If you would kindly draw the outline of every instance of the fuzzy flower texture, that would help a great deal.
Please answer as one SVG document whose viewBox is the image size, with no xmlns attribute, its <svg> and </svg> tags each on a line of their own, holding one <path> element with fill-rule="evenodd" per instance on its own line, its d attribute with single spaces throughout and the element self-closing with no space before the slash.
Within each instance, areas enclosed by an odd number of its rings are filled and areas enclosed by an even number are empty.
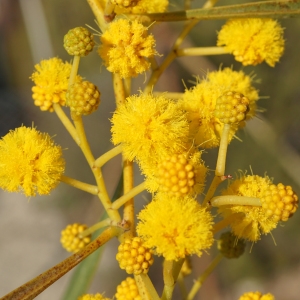
<svg viewBox="0 0 300 300">
<path fill-rule="evenodd" d="M 27 196 L 36 196 L 36 193 L 43 195 L 49 194 L 51 190 L 57 186 L 64 171 L 65 162 L 62 156 L 62 150 L 60 146 L 56 146 L 48 134 L 39 132 L 34 128 L 28 128 L 23 126 L 10 132 L 0 140 L 0 187 L 10 192 L 17 192 L 21 191 Z"/>
<path fill-rule="evenodd" d="M 268 177 L 262 177 L 255 175 L 245 175 L 234 181 L 222 192 L 222 195 L 235 195 L 249 197 L 254 197 L 259 199 L 263 206 L 239 205 L 224 205 L 219 208 L 219 213 L 223 215 L 224 218 L 229 218 L 231 227 L 233 232 L 238 238 L 242 238 L 254 242 L 259 241 L 261 234 L 267 234 L 277 227 L 279 221 L 287 221 L 296 211 L 298 207 L 298 197 L 293 191 L 290 186 L 285 186 L 282 184 L 274 185 Z"/>
<path fill-rule="evenodd" d="M 194 199 L 187 196 L 183 198 L 168 195 L 164 193 L 157 193 L 151 202 L 139 213 L 138 218 L 140 221 L 137 226 L 137 233 L 144 241 L 144 245 L 155 250 L 157 255 L 161 255 L 168 260 L 178 260 L 189 255 L 195 254 L 201 256 L 203 250 L 208 249 L 213 245 L 212 218 L 211 214 Z"/>
<path fill-rule="evenodd" d="M 42 111 L 53 111 L 53 104 L 57 103 L 61 105 L 65 105 L 66 99 L 66 93 L 68 86 L 68 81 L 70 76 L 71 70 L 71 64 L 64 62 L 58 58 L 52 58 L 50 59 L 41 61 L 40 64 L 35 65 L 36 71 L 30 77 L 35 84 L 32 89 L 33 94 L 32 97 L 36 106 L 39 106 Z M 81 77 L 77 75 L 76 82 L 80 82 Z"/>
<path fill-rule="evenodd" d="M 155 40 L 153 35 L 147 33 L 147 28 L 138 22 L 136 21 L 131 22 L 124 19 L 120 19 L 111 23 L 108 28 L 101 37 L 101 44 L 99 48 L 99 54 L 103 60 L 105 65 L 109 71 L 118 74 L 123 78 L 134 77 L 144 72 L 150 68 L 150 62 L 146 59 L 158 54 L 154 48 L 155 46 Z"/>
<path fill-rule="evenodd" d="M 218 40 L 217 45 L 222 46 L 235 56 L 235 59 L 245 65 L 256 65 L 266 61 L 266 63 L 272 67 L 278 62 L 284 51 L 283 29 L 276 20 L 257 18 L 249 18 L 245 19 L 233 19 L 228 21 L 222 28 L 218 35 Z"/>
<path fill-rule="evenodd" d="M 243 94 L 249 101 L 249 110 L 246 116 L 246 121 L 254 117 L 256 109 L 256 103 L 259 97 L 258 92 L 252 85 L 253 77 L 248 76 L 242 71 L 235 71 L 230 68 L 225 68 L 217 71 L 209 72 L 206 77 L 202 79 L 198 78 L 195 86 L 185 92 L 182 99 L 178 103 L 182 109 L 186 111 L 189 122 L 190 139 L 194 141 L 196 145 L 206 149 L 211 148 L 218 147 L 220 142 L 220 138 L 224 125 L 215 115 L 217 99 L 225 93 L 225 92 L 232 91 Z M 245 125 L 245 121 L 231 125 L 229 137 L 229 141 L 233 138 L 237 130 Z"/>
<path fill-rule="evenodd" d="M 131 160 L 136 159 L 140 164 L 147 165 L 151 165 L 155 164 L 160 156 L 167 156 L 175 152 L 184 150 L 184 144 L 188 136 L 188 122 L 184 113 L 175 103 L 167 99 L 163 96 L 156 97 L 151 95 L 142 94 L 139 96 L 134 95 L 126 98 L 126 103 L 122 105 L 117 109 L 112 118 L 112 140 L 115 145 L 121 143 L 122 145 L 125 158 Z"/>
</svg>

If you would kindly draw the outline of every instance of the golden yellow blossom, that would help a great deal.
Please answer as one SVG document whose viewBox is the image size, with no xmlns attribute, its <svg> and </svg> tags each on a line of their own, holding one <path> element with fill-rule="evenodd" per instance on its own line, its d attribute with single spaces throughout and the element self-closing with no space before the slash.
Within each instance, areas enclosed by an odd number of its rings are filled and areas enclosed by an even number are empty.
<svg viewBox="0 0 300 300">
<path fill-rule="evenodd" d="M 107 298 L 102 295 L 98 293 L 96 294 L 88 294 L 82 295 L 82 296 L 77 299 L 79 300 L 112 300 L 109 298 Z"/>
<path fill-rule="evenodd" d="M 130 277 L 128 277 L 120 283 L 121 284 L 117 286 L 117 291 L 115 295 L 115 296 L 117 300 L 142 300 L 137 287 L 135 279 Z"/>
<path fill-rule="evenodd" d="M 298 197 L 292 189 L 291 186 L 284 186 L 281 182 L 277 185 L 272 185 L 266 190 L 262 196 L 261 200 L 262 206 L 268 216 L 273 218 L 276 221 L 287 221 L 296 211 L 298 207 Z"/>
<path fill-rule="evenodd" d="M 85 224 L 74 223 L 69 225 L 63 230 L 61 232 L 61 237 L 60 241 L 63 248 L 67 250 L 68 252 L 75 253 L 82 249 L 83 248 L 88 244 L 90 243 L 91 239 L 91 235 L 83 237 L 80 237 L 79 234 L 88 228 Z"/>
<path fill-rule="evenodd" d="M 148 273 L 150 266 L 153 264 L 154 260 L 152 255 L 152 251 L 147 248 L 144 244 L 140 237 L 135 237 L 131 239 L 126 239 L 124 242 L 120 244 L 118 248 L 118 252 L 116 258 L 119 263 L 120 268 L 125 270 L 129 274 L 133 274 L 137 275 L 143 273 L 145 274 Z"/>
<path fill-rule="evenodd" d="M 230 20 L 223 26 L 218 35 L 218 39 L 217 46 L 223 46 L 234 55 L 236 60 L 240 62 L 244 65 L 256 65 L 266 61 L 267 64 L 274 67 L 276 62 L 278 62 L 284 51 L 283 29 L 276 20 L 260 18 L 247 18 L 243 19 L 234 19 Z"/>
<path fill-rule="evenodd" d="M 267 234 L 277 226 L 278 221 L 266 214 L 266 211 L 260 206 L 238 205 L 225 205 L 220 207 L 218 211 L 225 217 L 223 218 L 230 217 L 231 220 L 230 225 L 234 233 L 237 237 L 249 240 L 255 242 L 260 239 L 261 234 Z M 267 177 L 262 177 L 255 175 L 246 175 L 248 176 L 243 176 L 239 179 L 233 181 L 233 183 L 228 186 L 228 188 L 222 191 L 222 195 L 234 195 L 252 197 L 261 199 L 265 191 L 272 185 L 272 181 Z"/>
<path fill-rule="evenodd" d="M 65 162 L 62 156 L 62 150 L 60 146 L 56 146 L 48 134 L 39 132 L 34 128 L 29 128 L 22 126 L 10 132 L 0 140 L 0 187 L 10 192 L 22 192 L 27 196 L 35 196 L 37 192 L 41 195 L 49 194 L 51 190 L 57 186 L 64 171 Z"/>
<path fill-rule="evenodd" d="M 230 68 L 224 68 L 226 69 L 211 72 L 207 74 L 206 78 L 202 80 L 198 79 L 197 85 L 190 89 L 185 91 L 183 98 L 179 102 L 182 108 L 188 112 L 188 119 L 190 123 L 190 139 L 194 140 L 195 144 L 204 148 L 213 148 L 219 146 L 220 138 L 224 125 L 214 114 L 217 99 L 227 91 L 232 91 L 240 93 L 249 99 L 249 111 L 247 111 L 246 120 L 252 118 L 255 114 L 256 106 L 256 102 L 258 99 L 258 92 L 252 85 L 252 78 L 241 71 L 234 71 Z M 238 124 L 232 124 L 230 132 L 229 140 L 231 140 L 237 130 L 245 125 L 245 121 Z"/>
<path fill-rule="evenodd" d="M 71 71 L 71 65 L 67 62 L 64 63 L 61 59 L 55 57 L 47 60 L 42 60 L 40 64 L 36 64 L 35 67 L 36 71 L 30 77 L 35 84 L 32 89 L 34 102 L 35 105 L 40 107 L 43 112 L 47 110 L 51 112 L 53 111 L 53 103 L 57 103 L 61 105 L 65 105 L 66 97 L 66 93 L 68 86 L 68 82 Z M 77 82 L 81 80 L 81 76 L 77 76 L 76 79 Z"/>
<path fill-rule="evenodd" d="M 188 122 L 185 113 L 173 102 L 167 99 L 163 96 L 156 97 L 152 95 L 141 94 L 140 96 L 134 95 L 127 98 L 125 103 L 118 108 L 111 119 L 112 123 L 112 142 L 116 145 L 122 143 L 123 153 L 126 159 L 132 160 L 135 158 L 141 163 L 146 162 L 155 164 L 160 156 L 166 156 L 170 153 L 179 152 L 183 150 L 188 134 Z"/>
<path fill-rule="evenodd" d="M 123 78 L 130 77 L 135 77 L 139 74 L 143 73 L 150 68 L 150 62 L 146 59 L 158 54 L 155 49 L 155 40 L 152 34 L 148 34 L 148 29 L 140 23 L 136 21 L 131 21 L 124 19 L 120 19 L 111 23 L 106 31 L 101 35 L 101 44 L 98 51 L 106 66 L 109 71 L 118 74 Z"/>
<path fill-rule="evenodd" d="M 210 248 L 213 242 L 212 223 L 213 223 L 211 214 L 194 199 L 188 196 L 181 198 L 162 193 L 157 193 L 153 200 L 137 215 L 140 221 L 137 226 L 137 234 L 143 239 L 146 246 L 155 250 L 158 255 L 161 255 L 168 260 L 177 260 L 193 254 L 201 256 L 202 250 Z"/>
<path fill-rule="evenodd" d="M 275 297 L 271 294 L 270 293 L 262 295 L 262 293 L 258 292 L 248 292 L 243 294 L 239 299 L 240 300 L 275 300 Z"/>
<path fill-rule="evenodd" d="M 143 173 L 147 176 L 145 181 L 147 189 L 152 193 L 158 191 L 165 192 L 177 196 L 186 196 L 184 195 L 194 196 L 203 192 L 207 171 L 207 169 L 201 157 L 201 152 L 194 149 L 189 149 L 191 150 L 178 153 L 175 153 L 166 157 L 160 156 L 158 158 L 158 163 L 156 164 L 149 162 L 149 164 L 142 164 L 141 166 Z"/>
</svg>

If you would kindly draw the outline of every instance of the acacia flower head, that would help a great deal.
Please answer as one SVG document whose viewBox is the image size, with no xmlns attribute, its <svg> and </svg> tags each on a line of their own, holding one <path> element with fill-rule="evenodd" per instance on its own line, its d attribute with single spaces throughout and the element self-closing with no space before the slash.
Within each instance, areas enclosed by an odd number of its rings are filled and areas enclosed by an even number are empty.
<svg viewBox="0 0 300 300">
<path fill-rule="evenodd" d="M 231 220 L 230 225 L 235 235 L 239 238 L 247 239 L 247 240 L 255 242 L 260 239 L 261 234 L 268 234 L 277 226 L 278 220 L 267 214 L 265 209 L 261 206 L 239 205 L 226 205 L 220 207 L 218 211 L 225 217 L 223 218 L 229 217 Z M 233 181 L 222 193 L 222 195 L 236 195 L 240 196 L 253 197 L 261 199 L 272 184 L 272 182 L 269 177 L 261 177 L 257 175 L 244 175 L 238 179 Z"/>
<path fill-rule="evenodd" d="M 133 274 L 137 275 L 143 273 L 148 273 L 150 267 L 154 261 L 152 255 L 152 251 L 148 249 L 144 246 L 143 242 L 140 237 L 135 237 L 131 239 L 126 239 L 118 248 L 118 252 L 116 258 L 119 263 L 120 268 L 125 270 L 129 274 Z"/>
<path fill-rule="evenodd" d="M 61 232 L 61 237 L 60 241 L 63 248 L 67 250 L 69 252 L 75 253 L 82 249 L 83 248 L 88 244 L 90 243 L 91 239 L 91 235 L 83 237 L 80 237 L 80 233 L 87 229 L 87 225 L 83 224 L 75 223 L 69 225 L 63 230 Z"/>
<path fill-rule="evenodd" d="M 70 76 L 71 70 L 71 64 L 67 62 L 64 63 L 61 59 L 55 57 L 47 60 L 43 60 L 38 64 L 34 65 L 36 70 L 30 77 L 35 84 L 32 88 L 34 104 L 39 107 L 43 111 L 47 110 L 51 112 L 53 111 L 53 103 L 57 103 L 61 105 L 65 105 L 66 97 L 66 93 L 68 86 L 68 81 Z M 81 77 L 77 75 L 76 80 L 78 83 L 81 79 Z"/>
<path fill-rule="evenodd" d="M 183 97 L 179 102 L 183 109 L 187 111 L 190 125 L 190 138 L 195 141 L 195 144 L 207 149 L 208 148 L 219 147 L 220 138 L 224 125 L 215 115 L 215 112 L 217 100 L 220 97 L 226 92 L 230 91 L 242 94 L 249 100 L 249 104 L 247 110 L 246 120 L 253 118 L 256 110 L 256 102 L 259 98 L 257 90 L 252 85 L 252 78 L 244 73 L 243 71 L 234 71 L 230 68 L 225 68 L 222 70 L 214 71 L 207 74 L 206 78 L 198 80 L 197 84 L 192 88 L 185 91 Z M 245 125 L 244 121 L 231 125 L 229 140 L 231 140 L 237 130 Z"/>
<path fill-rule="evenodd" d="M 170 153 L 179 152 L 183 150 L 188 136 L 188 122 L 184 111 L 179 108 L 175 103 L 167 99 L 163 96 L 156 97 L 152 95 L 142 94 L 138 96 L 135 95 L 128 97 L 125 103 L 118 107 L 111 120 L 112 124 L 112 142 L 116 145 L 121 143 L 126 159 L 132 160 L 135 158 L 141 163 L 146 162 L 155 164 L 159 156 L 166 156 Z"/>
<path fill-rule="evenodd" d="M 112 3 L 116 4 L 114 11 L 117 15 L 124 14 L 128 14 L 132 13 L 136 14 L 153 13 L 158 13 L 165 12 L 168 6 L 169 2 L 168 0 L 112 0 Z M 107 0 L 100 0 L 101 4 L 105 7 Z"/>
<path fill-rule="evenodd" d="M 260 292 L 256 291 L 258 292 L 248 292 L 243 294 L 238 300 L 275 300 L 275 298 L 271 293 L 265 294 L 264 295 Z"/>
<path fill-rule="evenodd" d="M 0 140 L 0 187 L 10 192 L 22 192 L 27 196 L 35 196 L 37 192 L 41 195 L 49 194 L 51 190 L 55 188 L 58 184 L 64 171 L 65 162 L 62 156 L 62 151 L 61 147 L 56 145 L 48 134 L 39 132 L 34 128 L 29 128 L 22 126 L 10 132 Z"/>
<path fill-rule="evenodd" d="M 240 62 L 244 65 L 256 65 L 266 61 L 267 64 L 273 67 L 278 62 L 284 51 L 283 29 L 276 20 L 260 18 L 247 18 L 243 19 L 231 19 L 223 26 L 218 35 L 218 39 L 217 46 L 223 46 L 234 55 L 236 60 Z"/>
<path fill-rule="evenodd" d="M 120 19 L 111 23 L 106 31 L 101 35 L 101 44 L 98 51 L 106 66 L 109 71 L 118 74 L 123 78 L 131 77 L 135 77 L 139 74 L 143 73 L 150 68 L 150 62 L 146 59 L 158 54 L 154 47 L 155 47 L 155 40 L 152 34 L 148 34 L 148 29 L 137 21 L 131 21 L 124 19 Z"/>
<path fill-rule="evenodd" d="M 189 255 L 195 254 L 201 257 L 202 250 L 210 248 L 213 242 L 212 223 L 212 215 L 194 199 L 190 197 L 179 197 L 171 196 L 165 193 L 157 193 L 154 198 L 138 215 L 139 222 L 137 226 L 137 234 L 143 239 L 146 246 L 155 250 L 156 254 L 161 255 L 168 260 L 178 260 Z"/>
<path fill-rule="evenodd" d="M 150 162 L 150 164 L 141 164 L 143 173 L 147 176 L 145 182 L 148 190 L 153 193 L 157 191 L 165 192 L 171 195 L 180 196 L 194 196 L 203 192 L 207 172 L 207 168 L 201 158 L 201 151 L 192 148 L 188 151 L 184 151 L 179 153 L 175 153 L 166 157 L 160 156 L 158 158 L 158 163 L 154 164 Z"/>
<path fill-rule="evenodd" d="M 137 287 L 135 279 L 131 277 L 128 277 L 120 283 L 117 287 L 117 291 L 115 295 L 116 299 L 119 300 L 142 300 Z"/>
</svg>

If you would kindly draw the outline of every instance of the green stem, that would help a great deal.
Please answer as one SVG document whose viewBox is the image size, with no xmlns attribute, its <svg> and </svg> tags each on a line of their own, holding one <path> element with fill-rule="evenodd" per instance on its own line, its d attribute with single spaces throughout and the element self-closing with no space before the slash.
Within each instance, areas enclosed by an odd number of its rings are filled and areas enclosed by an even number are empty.
<svg viewBox="0 0 300 300">
<path fill-rule="evenodd" d="M 112 228 L 108 228 L 102 233 L 93 241 L 89 244 L 83 249 L 74 254 L 55 266 L 26 283 L 8 294 L 1 298 L 1 300 L 32 300 L 47 288 L 68 272 L 96 250 L 110 240 L 110 239 L 118 234 L 118 231 Z"/>
<path fill-rule="evenodd" d="M 176 50 L 176 52 L 175 52 L 177 56 L 197 56 L 218 55 L 231 53 L 223 47 L 194 47 L 192 48 L 185 48 Z"/>
<path fill-rule="evenodd" d="M 120 222 L 121 218 L 117 210 L 111 210 L 111 201 L 108 194 L 102 173 L 101 169 L 93 167 L 95 160 L 90 148 L 90 146 L 87 140 L 81 116 L 73 115 L 72 116 L 80 141 L 79 145 L 92 171 L 96 180 L 98 188 L 98 196 L 109 216 L 113 221 Z"/>
<path fill-rule="evenodd" d="M 148 93 L 152 92 L 154 86 L 160 77 L 163 72 L 171 63 L 176 57 L 176 52 L 179 47 L 182 43 L 185 38 L 191 30 L 199 21 L 200 20 L 192 20 L 192 21 L 186 24 L 183 29 L 179 36 L 177 38 L 171 50 L 161 65 L 154 70 L 144 90 L 144 93 Z M 208 8 L 214 5 L 217 1 L 218 0 L 208 0 L 204 5 L 204 7 Z M 148 15 L 152 16 L 152 13 Z M 154 19 L 151 23 L 155 21 Z"/>
<path fill-rule="evenodd" d="M 69 80 L 69 88 L 72 84 L 76 83 L 75 82 L 78 71 L 80 60 L 80 56 L 75 55 L 73 60 L 71 72 Z"/>
<path fill-rule="evenodd" d="M 100 28 L 102 32 L 104 32 L 107 26 L 107 25 L 104 18 L 104 10 L 99 1 L 97 0 L 87 0 L 88 3 L 92 11 L 96 18 L 98 25 Z"/>
<path fill-rule="evenodd" d="M 79 137 L 75 128 L 71 121 L 67 116 L 59 104 L 55 103 L 53 103 L 53 107 L 55 112 L 60 120 L 67 130 L 76 143 L 78 146 L 80 142 L 80 141 Z"/>
<path fill-rule="evenodd" d="M 168 22 L 192 20 L 211 20 L 235 18 L 277 18 L 298 17 L 300 14 L 300 5 L 299 1 L 290 0 L 288 1 L 266 1 L 251 3 L 232 5 L 210 8 L 194 9 L 174 12 L 158 13 L 148 14 L 132 15 L 128 15 L 128 17 L 134 18 L 138 17 L 141 21 L 146 23 L 157 22 Z"/>
<path fill-rule="evenodd" d="M 63 182 L 78 189 L 79 189 L 94 195 L 97 195 L 99 191 L 98 192 L 98 187 L 94 185 L 88 184 L 72 178 L 66 176 L 62 176 L 61 178 L 61 182 Z"/>
<path fill-rule="evenodd" d="M 163 269 L 164 283 L 164 287 L 163 294 L 161 298 L 163 300 L 170 300 L 172 299 L 172 295 L 175 287 L 176 282 L 180 272 L 182 266 L 184 262 L 184 259 L 181 259 L 177 261 L 171 261 L 165 260 L 164 262 Z"/>
<path fill-rule="evenodd" d="M 229 134 L 231 126 L 230 124 L 224 124 L 224 125 L 221 138 L 220 143 L 217 161 L 215 173 L 216 176 L 223 176 L 225 171 L 226 161 L 227 150 L 228 146 Z"/>
<path fill-rule="evenodd" d="M 145 184 L 144 182 L 133 188 L 127 193 L 125 194 L 115 201 L 113 203 L 111 207 L 113 209 L 118 209 L 128 201 L 132 198 L 140 193 L 145 190 Z"/>
<path fill-rule="evenodd" d="M 204 206 L 207 205 L 207 204 L 213 196 L 218 186 L 222 181 L 222 178 L 218 176 L 214 176 L 214 178 L 209 188 L 208 192 L 207 192 L 204 200 L 202 205 Z"/>
<path fill-rule="evenodd" d="M 158 300 L 160 299 L 155 288 L 154 287 L 150 279 L 147 274 L 140 274 L 138 275 L 134 275 L 135 280 L 139 291 L 139 295 L 141 296 L 142 300 Z"/>
<path fill-rule="evenodd" d="M 93 165 L 94 168 L 100 168 L 107 162 L 119 154 L 122 153 L 122 147 L 123 146 L 119 145 L 108 151 L 104 154 L 95 160 L 94 164 Z"/>
<path fill-rule="evenodd" d="M 219 196 L 215 197 L 210 200 L 212 206 L 215 207 L 219 207 L 223 205 L 241 205 L 258 206 L 262 206 L 261 202 L 259 198 L 251 197 L 240 196 L 234 195 L 226 195 L 222 196 Z"/>
<path fill-rule="evenodd" d="M 211 263 L 210 265 L 200 277 L 195 281 L 193 286 L 186 299 L 186 300 L 190 300 L 194 299 L 195 296 L 198 291 L 201 287 L 203 283 L 206 279 L 211 273 L 219 263 L 222 260 L 223 256 L 222 254 L 218 254 L 215 258 Z"/>
</svg>

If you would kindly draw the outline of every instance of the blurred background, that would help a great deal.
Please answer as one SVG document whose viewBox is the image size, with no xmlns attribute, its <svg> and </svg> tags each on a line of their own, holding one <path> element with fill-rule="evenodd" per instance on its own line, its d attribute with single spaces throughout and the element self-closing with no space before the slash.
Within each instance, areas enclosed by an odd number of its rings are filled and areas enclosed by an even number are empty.
<svg viewBox="0 0 300 300">
<path fill-rule="evenodd" d="M 226 172 L 235 176 L 239 170 L 250 170 L 250 166 L 255 174 L 271 176 L 275 182 L 293 186 L 295 191 L 300 195 L 300 104 L 300 62 L 299 58 L 300 40 L 300 19 L 279 20 L 285 30 L 286 47 L 285 54 L 274 69 L 265 64 L 254 67 L 243 67 L 229 55 L 225 55 L 206 58 L 194 57 L 176 59 L 157 83 L 155 91 L 184 92 L 183 81 L 190 88 L 196 74 L 202 76 L 209 70 L 217 70 L 220 65 L 238 70 L 242 69 L 248 74 L 255 74 L 255 87 L 260 90 L 261 99 L 258 106 L 266 111 L 248 124 L 245 130 L 238 133 L 240 140 L 234 140 L 229 147 Z M 45 59 L 56 56 L 64 60 L 71 61 L 63 46 L 63 37 L 69 29 L 87 24 L 98 30 L 87 1 L 55 0 L 0 0 L 0 136 L 5 135 L 9 130 L 23 125 L 36 126 L 38 130 L 48 132 L 63 149 L 67 165 L 65 174 L 85 182 L 94 182 L 89 169 L 78 147 L 69 136 L 54 113 L 42 112 L 34 106 L 31 96 L 32 83 L 29 78 L 34 70 L 34 65 Z M 29 199 L 22 195 L 0 191 L 0 297 L 70 256 L 62 248 L 59 242 L 61 230 L 69 224 L 77 222 L 93 225 L 102 213 L 102 208 L 97 198 L 61 184 L 50 196 L 36 197 Z M 272 292 L 278 300 L 299 300 L 300 287 L 300 237 L 298 231 L 300 217 L 297 213 L 290 221 L 254 245 L 249 245 L 244 255 L 238 260 L 224 260 L 204 284 L 196 299 L 233 300 L 246 291 Z M 89 56 L 81 60 L 79 73 L 88 80 L 94 82 L 101 92 L 101 104 L 97 112 L 84 119 L 88 138 L 95 156 L 99 156 L 111 148 L 109 119 L 115 108 L 110 74 L 106 71 L 95 49 Z M 106 297 L 113 297 L 117 285 L 128 276 L 118 268 L 115 255 L 118 243 L 115 239 L 106 246 L 100 266 L 90 289 L 90 293 L 105 292 Z M 198 23 L 184 43 L 185 47 L 216 45 L 216 33 L 225 21 L 205 21 Z M 162 54 L 167 54 L 182 27 L 182 23 L 161 24 L 150 27 L 157 40 L 157 51 Z M 111 196 L 116 187 L 121 171 L 121 159 L 117 157 L 104 167 L 104 176 Z M 36 298 L 40 300 L 61 299 L 72 274 L 71 271 Z M 193 258 L 193 272 L 189 281 L 201 274 L 215 255 L 214 250 L 210 255 L 204 254 L 202 258 Z M 150 269 L 150 277 L 155 281 L 161 282 L 161 260 L 157 259 L 155 268 Z M 205 161 L 212 170 L 215 165 L 217 151 L 212 150 L 204 154 Z M 133 89 L 134 94 L 143 86 L 146 76 L 139 76 L 135 81 Z M 138 211 L 147 201 L 149 195 L 145 194 L 138 197 Z M 173 1 L 169 8 L 176 11 L 183 6 L 183 0 Z M 192 7 L 201 7 L 204 1 L 193 0 Z M 220 6 L 242 2 L 220 0 Z M 137 175 L 135 181 L 137 185 L 143 179 Z M 97 35 L 94 40 L 99 43 Z"/>
</svg>

